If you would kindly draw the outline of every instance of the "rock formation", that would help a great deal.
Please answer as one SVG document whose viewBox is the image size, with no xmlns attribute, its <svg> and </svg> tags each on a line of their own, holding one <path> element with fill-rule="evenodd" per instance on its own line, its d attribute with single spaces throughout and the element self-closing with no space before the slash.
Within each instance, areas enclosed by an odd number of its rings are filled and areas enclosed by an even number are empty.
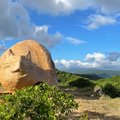
<svg viewBox="0 0 120 120">
<path fill-rule="evenodd" d="M 32 40 L 27 40 L 20 42 L 15 45 L 3 53 L 3 54 L 0 59 L 0 82 L 3 87 L 9 92 L 11 92 L 15 90 L 15 89 L 19 89 L 24 87 L 34 85 L 40 82 L 45 82 L 49 84 L 50 85 L 57 85 L 57 79 L 55 71 L 54 63 L 53 62 L 50 54 L 46 48 L 42 45 Z"/>
</svg>

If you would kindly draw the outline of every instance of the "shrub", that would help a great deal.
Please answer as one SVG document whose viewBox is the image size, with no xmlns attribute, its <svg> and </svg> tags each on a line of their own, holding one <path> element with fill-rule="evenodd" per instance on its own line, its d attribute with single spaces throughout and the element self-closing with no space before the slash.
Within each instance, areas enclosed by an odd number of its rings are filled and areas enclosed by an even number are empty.
<svg viewBox="0 0 120 120">
<path fill-rule="evenodd" d="M 90 80 L 83 78 L 77 78 L 79 79 L 69 82 L 69 84 L 72 88 L 73 87 L 83 88 L 92 86 L 93 84 Z"/>
<path fill-rule="evenodd" d="M 104 93 L 112 98 L 120 97 L 120 92 L 116 87 L 111 84 L 107 83 L 109 84 L 107 84 L 103 87 L 103 91 Z"/>
<path fill-rule="evenodd" d="M 80 120 L 89 120 L 88 115 L 88 113 L 84 113 L 79 119 Z"/>
<path fill-rule="evenodd" d="M 4 95 L 0 96 L 0 98 L 2 102 L 0 106 L 0 119 L 7 120 L 22 120 L 26 119 L 33 120 L 56 120 L 60 118 L 61 116 L 65 115 L 78 107 L 78 104 L 74 101 L 73 97 L 69 94 L 62 92 L 55 87 L 51 87 L 46 84 L 42 84 L 34 86 L 26 88 L 16 91 L 16 93 L 12 95 L 11 94 L 7 95 Z"/>
<path fill-rule="evenodd" d="M 56 70 L 58 71 L 56 71 L 57 75 L 58 79 L 59 79 L 59 83 L 62 85 L 68 85 L 69 82 L 77 79 L 80 78 L 79 76 L 74 74 L 61 71 Z"/>
</svg>

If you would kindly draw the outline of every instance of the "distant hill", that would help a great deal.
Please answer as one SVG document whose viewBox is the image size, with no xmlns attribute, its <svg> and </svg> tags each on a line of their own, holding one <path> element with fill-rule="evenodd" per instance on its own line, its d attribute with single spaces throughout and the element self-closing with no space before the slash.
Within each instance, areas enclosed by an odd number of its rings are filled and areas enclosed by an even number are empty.
<svg viewBox="0 0 120 120">
<path fill-rule="evenodd" d="M 86 71 L 82 71 L 78 74 L 91 74 L 96 75 L 100 77 L 109 77 L 116 76 L 120 75 L 120 71 L 114 70 L 92 70 L 94 69 Z"/>
<path fill-rule="evenodd" d="M 92 75 L 95 76 L 95 75 L 99 77 L 105 77 L 105 78 L 114 76 L 118 76 L 119 75 L 120 77 L 120 71 L 118 70 L 105 70 L 91 69 L 86 69 L 88 70 L 84 69 L 82 70 L 81 70 L 73 72 L 73 73 L 81 75 L 86 74 Z"/>
</svg>

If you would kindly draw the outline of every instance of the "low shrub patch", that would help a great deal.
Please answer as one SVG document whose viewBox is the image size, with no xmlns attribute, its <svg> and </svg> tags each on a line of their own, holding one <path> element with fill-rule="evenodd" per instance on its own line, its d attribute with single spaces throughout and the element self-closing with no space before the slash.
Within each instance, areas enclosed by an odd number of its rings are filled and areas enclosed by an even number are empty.
<svg viewBox="0 0 120 120">
<path fill-rule="evenodd" d="M 3 101 L 0 106 L 0 119 L 7 120 L 23 120 L 27 119 L 32 120 L 58 120 L 63 116 L 67 114 L 73 110 L 78 108 L 78 105 L 74 100 L 72 95 L 62 92 L 55 87 L 51 87 L 46 84 L 41 84 L 39 85 L 38 85 L 26 88 L 16 91 L 16 93 L 12 95 L 4 95 L 0 96 L 0 99 Z"/>
<path fill-rule="evenodd" d="M 90 80 L 82 78 L 77 78 L 79 79 L 69 82 L 69 86 L 74 87 L 83 88 L 93 86 L 93 84 Z"/>
<path fill-rule="evenodd" d="M 103 91 L 104 93 L 112 98 L 120 97 L 120 92 L 116 87 L 111 84 L 107 83 L 109 84 L 107 84 L 103 87 Z"/>
<path fill-rule="evenodd" d="M 110 78 L 101 79 L 97 81 L 93 81 L 96 82 L 94 83 L 102 87 L 104 94 L 110 96 L 112 98 L 120 97 L 120 76 L 114 76 Z"/>
</svg>

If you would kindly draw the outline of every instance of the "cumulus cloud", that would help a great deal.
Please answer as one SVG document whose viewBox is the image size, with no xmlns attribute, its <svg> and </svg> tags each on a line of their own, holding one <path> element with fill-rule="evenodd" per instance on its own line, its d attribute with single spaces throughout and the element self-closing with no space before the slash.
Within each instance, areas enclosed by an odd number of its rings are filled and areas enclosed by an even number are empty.
<svg viewBox="0 0 120 120">
<path fill-rule="evenodd" d="M 46 25 L 40 26 L 34 25 L 36 24 L 31 23 L 29 15 L 27 9 L 26 9 L 18 2 L 13 2 L 10 0 L 1 0 L 0 3 L 0 15 L 3 17 L 0 17 L 0 39 L 8 40 L 13 39 L 21 39 L 19 40 L 26 39 L 35 39 L 39 42 L 42 42 L 45 46 L 49 47 L 53 47 L 60 42 L 61 42 L 62 36 L 60 32 L 57 32 L 53 34 L 49 34 L 49 27 Z"/>
<path fill-rule="evenodd" d="M 48 47 L 53 47 L 62 41 L 63 38 L 65 38 L 58 30 L 57 32 L 53 34 L 49 34 L 49 29 L 51 28 L 47 25 L 44 25 L 40 26 L 36 25 L 33 23 L 31 23 L 30 17 L 26 8 L 19 2 L 13 2 L 10 0 L 3 0 L 5 1 L 0 1 L 0 13 L 2 17 L 0 17 L 0 39 L 8 40 L 17 39 L 23 40 L 24 39 L 34 39 Z M 85 42 L 72 37 L 66 37 L 66 38 L 70 44 L 77 45 L 82 43 Z M 31 2 L 29 3 L 35 2 L 35 3 L 31 5 L 33 5 L 40 2 L 41 3 L 40 5 L 44 3 L 45 5 L 44 1 L 39 1 L 35 0 L 37 1 L 23 1 L 26 2 Z M 58 4 L 62 3 L 67 4 L 68 1 L 65 1 L 67 2 L 61 0 L 60 2 L 59 0 L 54 4 Z M 54 3 L 55 1 L 53 0 L 52 2 Z"/>
<path fill-rule="evenodd" d="M 119 60 L 120 56 L 120 52 L 112 52 L 108 54 L 107 59 L 109 59 L 111 61 L 115 61 Z"/>
<path fill-rule="evenodd" d="M 102 11 L 100 12 L 111 14 L 112 13 L 116 13 L 120 12 L 120 0 L 93 0 L 94 4 L 94 6 L 100 7 L 98 8 Z"/>
<path fill-rule="evenodd" d="M 91 2 L 89 2 L 89 0 L 51 0 L 52 1 L 44 0 L 17 0 L 20 2 L 14 2 L 11 0 L 1 0 L 0 3 L 0 15 L 3 17 L 0 17 L 0 39 L 8 40 L 9 39 L 35 39 L 40 42 L 49 47 L 52 47 L 60 43 L 63 37 L 61 33 L 59 32 L 57 32 L 53 34 L 49 34 L 49 27 L 46 25 L 40 26 L 34 25 L 36 24 L 31 23 L 29 14 L 28 13 L 28 9 L 26 9 L 26 6 L 32 9 L 36 10 L 40 13 L 48 13 L 53 15 L 66 14 L 64 15 L 69 14 L 75 11 L 76 10 L 84 10 L 90 8 L 96 8 L 100 10 L 101 12 L 106 13 L 115 12 L 119 12 L 120 10 L 120 2 L 119 0 L 113 1 L 115 0 L 107 0 L 105 1 L 101 0 L 95 1 L 97 0 L 91 0 Z M 100 27 L 101 26 L 118 23 L 115 17 L 106 15 L 95 15 L 95 14 L 89 16 L 86 27 L 89 29 L 96 29 Z M 74 45 L 78 45 L 86 42 L 76 38 L 70 37 L 66 37 L 66 40 L 70 43 Z"/>
<path fill-rule="evenodd" d="M 54 15 L 65 14 L 69 14 L 77 10 L 84 10 L 89 8 L 98 9 L 100 12 L 105 13 L 115 13 L 120 12 L 120 1 L 118 0 L 50 0 L 52 1 L 46 0 L 30 0 L 32 1 L 28 0 L 19 0 L 23 3 L 22 4 L 32 9 L 36 10 L 40 13 L 48 13 Z"/>
<path fill-rule="evenodd" d="M 93 61 L 97 62 L 100 62 L 105 60 L 105 55 L 101 53 L 96 53 L 96 52 L 92 54 L 87 54 L 85 58 L 86 61 L 91 62 L 95 62 Z"/>
<path fill-rule="evenodd" d="M 36 26 L 35 29 L 33 36 L 35 38 L 37 38 L 35 39 L 39 41 L 48 46 L 53 47 L 59 43 L 60 43 L 63 37 L 63 35 L 61 33 L 57 32 L 53 35 L 48 34 L 48 32 L 49 26 L 45 25 L 41 26 Z"/>
<path fill-rule="evenodd" d="M 92 1 L 86 0 L 50 0 L 52 1 L 46 0 L 0 0 L 0 15 L 3 17 L 0 17 L 0 39 L 8 40 L 9 39 L 21 39 L 19 40 L 26 39 L 35 39 L 40 42 L 41 42 L 48 47 L 52 47 L 60 43 L 63 37 L 61 33 L 59 31 L 52 34 L 49 34 L 49 30 L 50 28 L 46 25 L 39 26 L 34 23 L 31 22 L 30 18 L 29 13 L 28 13 L 30 9 L 40 13 L 45 13 L 55 15 L 68 15 L 72 13 L 77 10 L 84 10 L 89 8 L 96 9 L 102 13 L 113 12 L 117 13 L 120 12 L 120 1 L 118 0 L 104 0 L 106 1 L 101 0 L 95 1 L 97 0 L 90 0 Z M 96 29 L 100 27 L 101 26 L 118 23 L 117 22 L 116 17 L 107 15 L 107 16 L 100 15 L 96 14 L 98 15 L 92 15 L 89 17 L 89 21 L 87 25 L 86 26 L 90 29 Z M 83 43 L 84 41 L 79 40 L 75 38 L 69 37 L 67 38 L 70 43 L 75 45 Z M 114 15 L 117 16 L 118 14 Z"/>
<path fill-rule="evenodd" d="M 85 43 L 86 43 L 86 41 L 80 40 L 76 38 L 70 37 L 66 37 L 65 39 L 71 44 L 75 45 L 79 45 Z"/>
<path fill-rule="evenodd" d="M 116 59 L 116 61 L 114 60 L 108 59 L 108 56 L 106 54 L 98 53 L 95 53 L 91 54 L 87 54 L 84 61 L 80 60 L 66 60 L 64 59 L 60 60 L 56 60 L 54 61 L 56 66 L 57 69 L 58 67 L 58 69 L 70 72 L 74 72 L 79 73 L 80 70 L 94 69 L 103 70 L 120 70 L 120 60 Z"/>
<path fill-rule="evenodd" d="M 54 15 L 65 14 L 69 14 L 75 11 L 76 10 L 82 10 L 86 9 L 91 6 L 91 2 L 88 1 L 90 0 L 49 0 L 51 1 L 47 0 L 30 0 L 32 1 L 28 0 L 19 0 L 23 3 L 22 4 L 32 9 L 36 10 L 40 13 L 48 13 Z"/>
<path fill-rule="evenodd" d="M 89 29 L 96 29 L 102 26 L 107 25 L 115 24 L 117 21 L 117 19 L 113 16 L 119 14 L 120 10 L 120 1 L 118 0 L 90 0 L 92 1 L 86 0 L 50 0 L 52 1 L 46 0 L 28 0 L 20 0 L 23 5 L 26 6 L 32 10 L 36 10 L 39 13 L 45 13 L 53 15 L 68 15 L 78 10 L 85 10 L 90 9 L 90 8 L 95 10 L 96 11 L 94 15 L 90 15 L 88 18 L 87 25 L 85 26 Z M 101 15 L 101 13 L 103 14 L 105 15 Z"/>
<path fill-rule="evenodd" d="M 100 15 L 91 15 L 88 17 L 88 21 L 87 19 L 86 24 L 88 25 L 84 26 L 88 29 L 92 29 L 90 30 L 96 29 L 102 26 L 109 25 L 111 25 L 117 23 L 117 22 L 116 18 L 110 16 Z"/>
</svg>

